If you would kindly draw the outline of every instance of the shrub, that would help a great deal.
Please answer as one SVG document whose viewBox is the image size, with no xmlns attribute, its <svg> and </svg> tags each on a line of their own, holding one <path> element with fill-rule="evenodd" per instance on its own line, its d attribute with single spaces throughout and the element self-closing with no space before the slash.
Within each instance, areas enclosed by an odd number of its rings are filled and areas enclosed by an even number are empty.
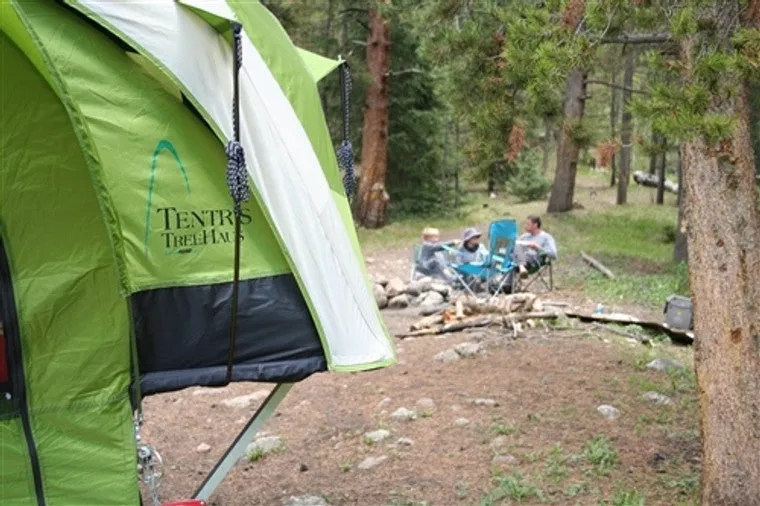
<svg viewBox="0 0 760 506">
<path fill-rule="evenodd" d="M 518 157 L 514 164 L 514 171 L 513 175 L 505 185 L 507 193 L 516 197 L 522 202 L 544 199 L 551 187 L 551 183 L 547 180 L 541 172 L 537 153 L 532 150 L 523 150 Z"/>
</svg>

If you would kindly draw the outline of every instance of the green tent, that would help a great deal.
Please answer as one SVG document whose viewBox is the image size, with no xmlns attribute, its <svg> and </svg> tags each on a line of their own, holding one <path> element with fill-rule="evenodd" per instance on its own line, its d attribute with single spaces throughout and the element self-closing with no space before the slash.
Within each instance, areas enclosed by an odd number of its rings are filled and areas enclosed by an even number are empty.
<svg viewBox="0 0 760 506">
<path fill-rule="evenodd" d="M 139 501 L 134 415 L 140 396 L 201 385 L 218 386 L 230 381 L 296 382 L 320 371 L 359 371 L 392 365 L 396 356 L 375 305 L 315 84 L 339 63 L 297 49 L 276 20 L 258 1 L 1 1 L 0 6 L 0 305 L 0 504 L 11 506 L 137 505 Z M 233 183 L 249 184 L 252 195 L 236 212 L 224 170 L 230 164 Z M 245 154 L 245 173 L 236 154 L 233 138 Z M 230 26 L 243 27 L 239 38 L 233 37 Z M 233 275 L 238 246 L 239 280 Z"/>
</svg>

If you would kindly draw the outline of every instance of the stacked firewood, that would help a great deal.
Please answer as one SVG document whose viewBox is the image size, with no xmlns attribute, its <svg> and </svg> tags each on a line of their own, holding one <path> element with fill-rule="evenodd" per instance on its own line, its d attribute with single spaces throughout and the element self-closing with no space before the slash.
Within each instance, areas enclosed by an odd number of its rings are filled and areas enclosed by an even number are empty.
<svg viewBox="0 0 760 506">
<path fill-rule="evenodd" d="M 460 331 L 467 328 L 482 327 L 498 325 L 511 330 L 516 333 L 523 322 L 537 319 L 556 318 L 559 314 L 555 311 L 546 309 L 534 293 L 519 293 L 507 295 L 502 294 L 485 299 L 479 299 L 470 295 L 462 295 L 453 300 L 452 304 L 422 318 L 410 326 L 409 332 L 396 337 L 403 338 Z"/>
</svg>

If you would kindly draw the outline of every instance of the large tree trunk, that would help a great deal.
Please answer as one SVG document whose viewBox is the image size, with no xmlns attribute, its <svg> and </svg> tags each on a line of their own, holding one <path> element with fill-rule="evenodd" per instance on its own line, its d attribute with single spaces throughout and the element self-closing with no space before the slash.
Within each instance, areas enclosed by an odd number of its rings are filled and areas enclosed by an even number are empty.
<svg viewBox="0 0 760 506">
<path fill-rule="evenodd" d="M 632 160 L 632 140 L 633 128 L 632 115 L 630 109 L 630 104 L 632 97 L 633 80 L 635 69 L 635 49 L 629 46 L 625 50 L 626 57 L 623 83 L 624 89 L 622 93 L 623 101 L 623 112 L 621 126 L 621 136 L 622 150 L 617 193 L 617 205 L 624 205 L 627 201 L 627 190 L 630 177 Z"/>
<path fill-rule="evenodd" d="M 559 212 L 565 212 L 572 209 L 576 174 L 579 154 L 579 147 L 575 142 L 572 135 L 573 128 L 577 126 L 583 118 L 586 98 L 586 73 L 578 69 L 572 69 L 567 82 L 564 106 L 564 121 L 557 151 L 557 159 L 555 177 L 547 209 L 548 213 Z"/>
<path fill-rule="evenodd" d="M 740 119 L 732 141 L 710 146 L 701 140 L 688 141 L 683 144 L 683 168 L 685 215 L 688 225 L 689 273 L 695 312 L 695 364 L 699 392 L 702 450 L 702 504 L 740 506 L 760 504 L 760 217 L 756 209 L 757 191 L 754 182 L 754 161 L 746 114 L 746 95 L 734 100 L 733 111 Z"/>
<path fill-rule="evenodd" d="M 659 145 L 659 137 L 656 133 L 652 133 L 650 138 L 651 150 L 649 168 L 649 174 L 656 174 L 658 158 L 658 154 L 656 149 Z"/>
<path fill-rule="evenodd" d="M 678 176 L 678 195 L 677 199 L 678 207 L 678 220 L 677 224 L 676 237 L 673 254 L 673 260 L 677 263 L 688 261 L 686 227 L 687 223 L 683 217 L 684 204 L 683 193 L 682 162 L 682 158 L 679 147 L 677 166 Z"/>
<path fill-rule="evenodd" d="M 617 135 L 616 129 L 619 105 L 618 102 L 619 93 L 616 87 L 617 83 L 617 67 L 613 67 L 611 75 L 611 82 L 613 86 L 610 89 L 611 96 L 610 113 L 610 131 L 611 139 L 614 141 Z M 618 157 L 616 153 L 613 153 L 611 160 L 611 168 L 610 187 L 614 187 L 616 182 L 617 162 Z"/>
<path fill-rule="evenodd" d="M 388 75 L 390 68 L 390 28 L 388 23 L 377 10 L 371 9 L 369 15 L 369 31 L 366 55 L 371 82 L 368 90 L 364 112 L 361 165 L 362 169 L 356 208 L 356 218 L 359 225 L 369 228 L 379 228 L 385 224 L 387 207 L 389 198 L 385 188 L 385 180 L 387 168 L 387 158 L 389 111 Z"/>
</svg>

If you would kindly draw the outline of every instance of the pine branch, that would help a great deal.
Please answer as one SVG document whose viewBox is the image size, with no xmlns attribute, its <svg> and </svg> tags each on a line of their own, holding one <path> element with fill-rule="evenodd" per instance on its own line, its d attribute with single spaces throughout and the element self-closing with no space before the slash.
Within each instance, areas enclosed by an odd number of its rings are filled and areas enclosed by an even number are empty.
<svg viewBox="0 0 760 506">
<path fill-rule="evenodd" d="M 625 34 L 617 36 L 603 37 L 600 42 L 603 44 L 655 44 L 668 42 L 672 40 L 670 34 L 664 33 L 656 34 Z"/>
<path fill-rule="evenodd" d="M 605 81 L 591 79 L 587 79 L 586 82 L 588 84 L 596 84 L 603 85 L 608 87 L 625 91 L 629 91 L 633 93 L 644 94 L 648 96 L 649 92 L 642 90 L 627 88 L 625 86 L 619 85 Z"/>
<path fill-rule="evenodd" d="M 384 75 L 389 76 L 396 76 L 411 73 L 422 74 L 426 74 L 427 72 L 421 69 L 417 68 L 408 68 L 410 69 L 398 70 L 397 71 L 391 70 Z"/>
</svg>

